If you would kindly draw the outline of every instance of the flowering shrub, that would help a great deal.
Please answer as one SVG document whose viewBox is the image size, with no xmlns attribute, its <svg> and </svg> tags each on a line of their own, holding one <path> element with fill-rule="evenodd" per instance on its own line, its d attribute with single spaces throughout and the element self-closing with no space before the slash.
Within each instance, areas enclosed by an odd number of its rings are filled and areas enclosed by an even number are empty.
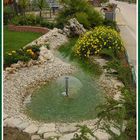
<svg viewBox="0 0 140 140">
<path fill-rule="evenodd" d="M 34 60 L 38 59 L 39 54 L 39 50 L 40 51 L 38 46 L 30 46 L 28 47 L 19 49 L 19 50 L 8 52 L 5 54 L 4 61 L 4 65 L 5 67 L 9 66 L 14 63 L 18 63 L 16 62 L 20 61 L 26 62 L 32 59 Z"/>
<path fill-rule="evenodd" d="M 110 27 L 98 26 L 100 27 L 95 27 L 94 30 L 86 32 L 85 35 L 80 38 L 79 39 L 76 44 L 74 48 L 74 50 L 75 54 L 81 57 L 89 57 L 91 55 L 95 55 L 99 54 L 105 49 L 111 49 L 116 56 L 117 54 L 117 53 L 123 50 L 123 44 L 120 36 L 118 32 L 117 33 L 114 29 L 108 28 Z"/>
</svg>

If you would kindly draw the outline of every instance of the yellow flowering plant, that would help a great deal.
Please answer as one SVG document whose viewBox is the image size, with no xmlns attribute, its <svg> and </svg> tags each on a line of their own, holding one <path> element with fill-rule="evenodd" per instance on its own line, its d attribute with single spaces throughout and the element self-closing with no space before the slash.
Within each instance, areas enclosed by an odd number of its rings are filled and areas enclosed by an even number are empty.
<svg viewBox="0 0 140 140">
<path fill-rule="evenodd" d="M 103 49 L 110 49 L 112 50 L 114 54 L 118 54 L 116 53 L 119 52 L 123 50 L 123 43 L 120 36 L 118 32 L 113 29 L 112 29 L 108 27 L 103 26 L 100 26 L 96 27 L 92 30 L 87 32 L 82 36 L 80 37 L 75 45 L 74 49 L 75 54 L 81 57 L 89 57 L 91 55 L 99 55 Z"/>
<path fill-rule="evenodd" d="M 16 63 L 19 61 L 27 62 L 32 59 L 34 60 L 38 59 L 40 48 L 39 50 L 39 46 L 29 46 L 25 48 L 21 48 L 15 51 L 14 50 L 10 52 L 5 53 L 4 63 L 4 67 L 10 66 L 11 64 Z"/>
</svg>

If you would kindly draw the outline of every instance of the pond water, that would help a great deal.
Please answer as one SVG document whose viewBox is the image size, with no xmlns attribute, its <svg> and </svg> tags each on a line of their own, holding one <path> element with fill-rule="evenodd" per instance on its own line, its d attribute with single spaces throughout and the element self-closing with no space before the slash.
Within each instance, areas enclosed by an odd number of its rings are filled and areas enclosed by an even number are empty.
<svg viewBox="0 0 140 140">
<path fill-rule="evenodd" d="M 47 84 L 42 86 L 38 89 L 34 91 L 32 95 L 31 102 L 27 104 L 26 105 L 26 112 L 28 116 L 35 120 L 41 121 L 54 122 L 71 122 L 87 120 L 96 118 L 97 112 L 95 109 L 98 105 L 104 101 L 103 94 L 102 92 L 94 80 L 91 75 L 89 75 L 81 70 L 79 70 L 79 71 L 72 75 L 67 75 L 57 78 L 59 79 L 54 80 Z M 65 77 L 68 77 L 68 96 L 65 96 L 66 90 L 66 84 Z"/>
</svg>

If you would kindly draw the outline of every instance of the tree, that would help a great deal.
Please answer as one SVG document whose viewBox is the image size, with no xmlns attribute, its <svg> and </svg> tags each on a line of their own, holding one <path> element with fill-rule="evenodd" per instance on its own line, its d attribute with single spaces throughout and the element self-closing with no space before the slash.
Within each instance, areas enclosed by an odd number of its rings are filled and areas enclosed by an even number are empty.
<svg viewBox="0 0 140 140">
<path fill-rule="evenodd" d="M 18 3 L 22 10 L 23 15 L 25 15 L 26 8 L 27 8 L 29 4 L 29 0 L 19 0 L 19 2 Z"/>
<path fill-rule="evenodd" d="M 39 9 L 40 15 L 39 13 L 41 19 L 42 16 L 42 12 L 43 8 L 47 7 L 47 3 L 46 0 L 37 0 L 36 3 L 36 4 Z"/>
<path fill-rule="evenodd" d="M 63 8 L 59 13 L 56 19 L 57 23 L 57 26 L 61 28 L 63 28 L 64 24 L 66 24 L 69 19 L 75 17 L 78 21 L 79 19 L 78 23 L 79 22 L 85 26 L 87 25 L 87 21 L 89 26 L 88 28 L 95 27 L 96 25 L 100 25 L 102 23 L 103 19 L 102 15 L 96 10 L 95 10 L 93 6 L 89 4 L 86 0 L 62 0 L 60 1 L 63 5 Z M 86 25 L 84 25 L 84 24 L 80 22 L 83 21 L 84 18 L 86 21 Z M 77 19 L 77 14 L 79 17 Z"/>
</svg>

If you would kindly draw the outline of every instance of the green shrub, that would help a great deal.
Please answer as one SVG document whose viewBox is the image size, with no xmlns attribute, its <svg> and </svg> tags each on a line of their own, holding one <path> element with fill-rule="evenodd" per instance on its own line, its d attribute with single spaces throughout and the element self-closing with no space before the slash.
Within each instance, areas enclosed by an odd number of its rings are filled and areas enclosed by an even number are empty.
<svg viewBox="0 0 140 140">
<path fill-rule="evenodd" d="M 15 25 L 31 25 L 29 26 L 39 25 L 43 27 L 48 27 L 46 28 L 53 29 L 55 27 L 55 23 L 51 22 L 46 21 L 48 20 L 43 20 L 41 17 L 30 14 L 29 15 L 23 16 L 17 16 L 12 19 L 11 23 Z"/>
<path fill-rule="evenodd" d="M 83 24 L 85 28 L 86 28 L 90 27 L 90 23 L 88 19 L 88 15 L 87 14 L 83 12 L 78 12 L 80 13 L 76 13 L 76 18 L 79 22 L 79 23 Z"/>
<path fill-rule="evenodd" d="M 111 97 L 109 97 L 105 100 L 107 101 L 101 105 L 97 108 L 99 112 L 98 115 L 99 120 L 100 118 L 99 125 L 100 127 L 105 129 L 112 137 L 110 140 L 123 140 L 123 137 L 129 138 L 131 140 L 135 139 L 136 135 L 136 98 L 136 93 L 135 95 L 134 91 L 126 90 L 128 89 L 124 88 L 121 90 L 121 94 L 122 93 L 119 100 L 116 100 Z M 119 136 L 113 132 L 110 128 L 110 124 L 111 125 L 120 131 L 120 136 Z M 126 122 L 125 125 L 126 126 L 125 130 L 122 129 L 124 129 L 123 125 L 124 121 Z"/>
<path fill-rule="evenodd" d="M 38 21 L 36 20 L 36 16 L 35 16 L 31 14 L 30 15 L 22 16 L 17 16 L 12 19 L 11 23 L 15 25 L 36 25 Z"/>
<path fill-rule="evenodd" d="M 87 28 L 93 27 L 97 25 L 100 25 L 102 23 L 103 19 L 100 13 L 94 9 L 95 8 L 91 5 L 85 0 L 68 0 L 63 3 L 65 3 L 64 7 L 60 12 L 58 15 L 58 17 L 56 19 L 57 22 L 57 26 L 62 28 L 67 21 L 71 18 L 75 17 L 75 18 L 77 17 L 80 23 L 81 23 Z"/>
<path fill-rule="evenodd" d="M 50 28 L 48 29 L 52 29 L 56 26 L 55 25 L 53 22 L 49 22 L 46 20 L 43 21 L 39 24 L 43 27 Z"/>
<path fill-rule="evenodd" d="M 111 27 L 111 28 L 117 30 L 115 31 L 119 31 L 117 27 L 117 25 L 116 21 L 109 20 L 105 19 L 103 22 L 103 25 Z"/>
<path fill-rule="evenodd" d="M 95 29 L 91 31 L 86 32 L 85 35 L 80 38 L 79 39 L 76 44 L 73 50 L 74 50 L 75 54 L 81 57 L 88 57 L 92 55 L 95 55 L 100 54 L 103 49 L 111 49 L 116 57 L 118 53 L 119 52 L 123 50 L 123 44 L 120 35 L 114 30 L 110 28 L 102 26 L 98 26 L 100 27 L 95 27 Z"/>
<path fill-rule="evenodd" d="M 118 80 L 122 81 L 125 86 L 129 89 L 133 88 L 132 87 L 133 81 L 132 80 L 132 76 L 131 69 L 129 65 L 123 64 L 123 62 L 122 62 L 118 59 L 114 59 L 108 62 L 106 67 L 108 70 L 111 69 L 115 69 L 116 70 L 118 74 L 117 75 Z"/>
<path fill-rule="evenodd" d="M 77 125 L 77 126 L 79 130 L 79 132 L 74 134 L 73 138 L 70 140 L 90 140 L 92 136 L 93 140 L 95 138 L 97 138 L 92 131 L 92 130 L 85 125 L 81 126 L 82 125 Z"/>
<path fill-rule="evenodd" d="M 62 29 L 63 29 L 64 26 L 70 18 L 70 17 L 71 16 L 67 15 L 67 11 L 65 9 L 65 13 L 64 10 L 63 10 L 59 12 L 57 17 L 56 18 L 56 27 Z"/>
<path fill-rule="evenodd" d="M 15 16 L 15 13 L 11 6 L 7 5 L 8 6 L 4 6 L 4 24 L 7 25 L 11 19 L 12 18 Z"/>
</svg>

